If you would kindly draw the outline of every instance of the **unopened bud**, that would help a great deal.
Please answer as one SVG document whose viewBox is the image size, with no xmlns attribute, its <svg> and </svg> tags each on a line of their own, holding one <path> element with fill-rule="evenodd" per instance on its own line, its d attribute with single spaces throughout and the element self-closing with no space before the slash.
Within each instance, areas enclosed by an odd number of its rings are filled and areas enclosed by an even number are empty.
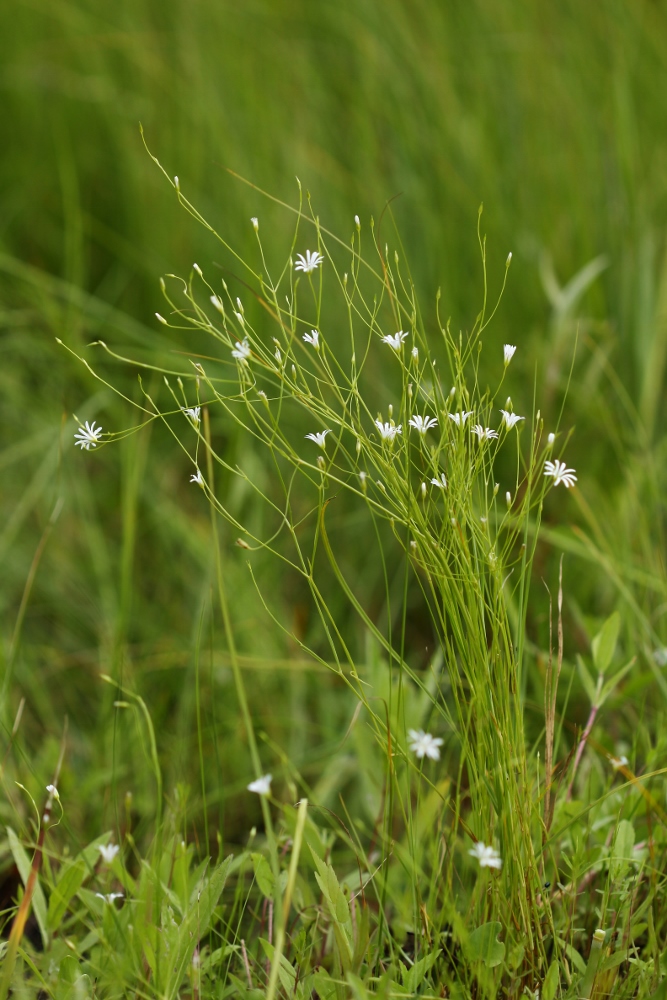
<svg viewBox="0 0 667 1000">
<path fill-rule="evenodd" d="M 427 487 L 425 482 L 422 482 L 420 487 L 422 498 L 425 499 L 427 495 Z"/>
<path fill-rule="evenodd" d="M 506 267 L 509 267 L 510 264 L 512 259 L 512 252 L 509 252 L 509 253 L 506 260 Z"/>
<path fill-rule="evenodd" d="M 549 446 L 553 445 L 555 441 L 555 434 L 551 432 L 548 436 L 547 442 Z"/>
<path fill-rule="evenodd" d="M 156 312 L 155 314 L 159 322 L 160 322 L 165 325 L 167 325 L 167 321 L 160 313 Z"/>
<path fill-rule="evenodd" d="M 193 263 L 193 268 L 198 275 L 203 278 L 203 274 L 201 269 L 197 263 Z"/>
<path fill-rule="evenodd" d="M 511 493 L 508 490 L 506 493 L 506 501 L 508 509 L 511 507 L 512 501 Z"/>
<path fill-rule="evenodd" d="M 358 215 L 355 215 L 354 219 L 357 229 L 360 229 L 360 219 Z"/>
<path fill-rule="evenodd" d="M 259 227 L 258 218 L 256 217 L 252 217 L 251 219 L 251 223 L 255 231 L 257 232 Z"/>
</svg>

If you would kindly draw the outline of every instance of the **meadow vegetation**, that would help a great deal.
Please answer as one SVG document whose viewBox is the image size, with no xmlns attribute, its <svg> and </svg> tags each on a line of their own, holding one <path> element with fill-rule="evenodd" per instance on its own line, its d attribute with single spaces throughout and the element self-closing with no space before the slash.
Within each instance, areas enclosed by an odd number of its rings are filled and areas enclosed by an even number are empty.
<svg viewBox="0 0 667 1000">
<path fill-rule="evenodd" d="M 0 904 L 0 996 L 291 997 L 663 997 L 667 984 L 665 713 L 667 650 L 664 526 L 667 142 L 663 133 L 667 10 L 648 0 L 545 8 L 523 0 L 438 4 L 361 1 L 339 5 L 187 2 L 47 5 L 37 0 L 2 18 L 6 144 L 0 198 L 2 482 Z"/>
</svg>

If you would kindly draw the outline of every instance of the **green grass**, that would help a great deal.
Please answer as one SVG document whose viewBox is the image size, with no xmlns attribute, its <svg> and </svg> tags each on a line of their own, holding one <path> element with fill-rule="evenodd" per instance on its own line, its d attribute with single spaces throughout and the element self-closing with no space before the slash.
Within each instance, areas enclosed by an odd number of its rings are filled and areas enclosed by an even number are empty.
<svg viewBox="0 0 667 1000">
<path fill-rule="evenodd" d="M 37 816 L 64 745 L 59 787 L 65 816 L 48 836 L 40 880 L 49 907 L 58 877 L 80 868 L 83 880 L 43 946 L 33 915 L 18 957 L 25 990 L 99 992 L 240 994 L 247 979 L 240 940 L 244 939 L 254 988 L 266 992 L 269 901 L 278 917 L 296 820 L 291 803 L 310 800 L 284 947 L 290 962 L 344 979 L 344 950 L 311 849 L 348 885 L 386 859 L 369 885 L 369 942 L 337 996 L 396 991 L 519 995 L 540 985 L 554 959 L 562 995 L 652 996 L 664 971 L 665 921 L 660 870 L 664 867 L 665 571 L 665 172 L 664 98 L 667 13 L 661 2 L 564 4 L 552 9 L 524 2 L 307 4 L 115 3 L 46 5 L 38 0 L 1 15 L 4 153 L 0 163 L 1 411 L 2 826 L 13 828 L 30 856 Z M 186 214 L 141 145 L 140 120 L 149 145 L 188 197 L 257 275 L 262 265 L 249 217 L 257 216 L 269 271 L 277 275 L 291 249 L 294 216 L 224 170 L 227 166 L 293 206 L 299 177 L 325 227 L 349 248 L 326 242 L 339 271 L 348 270 L 355 213 L 362 219 L 361 256 L 377 270 L 369 226 L 399 254 L 408 311 L 420 303 L 414 326 L 443 373 L 447 362 L 435 310 L 456 339 L 473 331 L 484 290 L 475 220 L 483 200 L 490 302 L 501 287 L 508 250 L 514 256 L 502 302 L 484 337 L 479 370 L 464 372 L 478 407 L 497 383 L 503 342 L 520 345 L 501 390 L 530 421 L 520 438 L 559 427 L 579 488 L 546 495 L 539 534 L 535 508 L 524 509 L 531 589 L 496 593 L 490 632 L 471 625 L 452 651 L 442 630 L 442 583 L 431 602 L 406 564 L 403 530 L 418 523 L 405 510 L 393 525 L 340 485 L 324 517 L 334 565 L 320 537 L 309 575 L 286 566 L 284 531 L 277 535 L 278 556 L 234 545 L 236 537 L 267 540 L 281 525 L 275 507 L 306 432 L 324 426 L 291 404 L 290 371 L 279 416 L 280 456 L 240 416 L 236 369 L 200 358 L 216 461 L 214 499 L 228 519 L 212 522 L 205 494 L 188 483 L 196 440 L 206 477 L 205 442 L 177 413 L 135 431 L 149 396 L 163 413 L 184 404 L 173 374 L 170 397 L 158 371 L 191 373 L 189 357 L 230 355 L 205 329 L 165 330 L 153 313 L 166 312 L 157 277 L 199 264 L 215 291 L 241 297 L 265 366 L 272 364 L 273 321 L 260 302 L 267 288 Z M 195 866 L 235 855 L 196 968 L 184 943 L 189 986 L 178 987 L 150 936 L 169 911 L 149 901 L 163 892 L 182 929 L 193 918 L 185 884 L 223 876 Z M 496 634 L 521 645 L 521 675 L 501 688 L 520 763 L 511 794 L 484 773 L 487 760 L 504 760 L 478 672 Z M 635 662 L 599 710 L 568 801 L 576 749 L 595 697 L 591 641 L 614 610 L 621 616 L 614 666 Z M 359 390 L 370 415 L 407 405 L 401 373 L 385 346 L 374 349 Z M 335 385 L 350 365 L 348 309 L 327 257 L 321 329 L 335 330 Z M 0 891 L 7 935 L 21 891 L 16 841 L 0 836 Z M 441 761 L 416 774 L 404 731 L 420 724 L 446 738 Z M 261 803 L 244 789 L 253 776 L 250 719 L 262 768 L 274 772 L 273 842 Z M 292 501 L 302 547 L 322 497 L 314 465 Z M 548 862 L 545 853 L 545 731 L 553 722 L 557 782 Z M 470 932 L 498 919 L 505 952 L 497 967 L 476 960 Z M 74 413 L 120 438 L 89 455 L 73 452 Z M 93 893 L 121 888 L 149 913 L 128 945 L 129 903 L 112 913 Z M 468 855 L 470 833 L 502 849 L 503 873 L 479 872 Z M 84 848 L 107 830 L 124 849 L 108 874 Z M 549 707 L 557 655 L 557 594 L 563 553 L 563 660 L 554 712 Z M 592 981 L 595 927 L 613 928 L 601 961 L 637 948 Z M 517 472 L 503 445 L 494 464 L 502 496 Z M 630 824 L 644 852 L 625 870 Z M 315 325 L 318 307 L 301 297 L 298 316 Z M 282 990 L 294 994 L 289 970 L 273 962 Z M 446 600 L 468 601 L 465 574 Z M 425 957 L 420 983 L 400 969 Z M 369 274 L 360 284 L 369 308 L 377 287 Z M 608 757 L 628 756 L 630 773 L 613 771 Z M 149 717 L 164 797 L 157 796 Z M 100 339 L 132 365 L 86 344 Z M 315 245 L 312 229 L 303 229 L 296 250 Z M 490 500 L 470 494 L 470 517 Z M 75 356 L 83 357 L 109 385 L 98 383 Z M 381 312 L 383 334 L 395 332 L 390 312 Z M 247 694 L 248 718 L 239 712 L 239 683 Z M 363 942 L 360 906 L 352 936 Z M 352 581 L 357 609 L 340 583 Z"/>
</svg>

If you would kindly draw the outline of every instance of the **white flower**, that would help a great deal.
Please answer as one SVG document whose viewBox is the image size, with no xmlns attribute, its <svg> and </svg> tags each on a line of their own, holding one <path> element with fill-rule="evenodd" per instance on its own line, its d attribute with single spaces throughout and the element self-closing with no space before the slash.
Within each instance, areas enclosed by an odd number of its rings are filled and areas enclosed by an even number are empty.
<svg viewBox="0 0 667 1000">
<path fill-rule="evenodd" d="M 442 738 L 435 738 L 429 733 L 424 732 L 422 729 L 417 730 L 409 729 L 408 733 L 410 740 L 409 748 L 420 759 L 427 757 L 433 760 L 440 760 L 440 747 L 443 743 Z"/>
<path fill-rule="evenodd" d="M 610 764 L 614 770 L 618 770 L 623 767 L 627 767 L 629 763 L 628 758 L 623 754 L 620 758 L 610 758 Z"/>
<path fill-rule="evenodd" d="M 360 226 L 360 219 L 358 215 L 355 215 L 354 219 L 356 227 L 359 228 Z"/>
<path fill-rule="evenodd" d="M 270 788 L 272 779 L 272 775 L 268 773 L 255 780 L 248 784 L 247 789 L 248 790 L 257 794 L 266 796 L 270 794 Z"/>
<path fill-rule="evenodd" d="M 512 499 L 511 494 L 508 490 L 506 493 L 506 501 L 508 508 L 510 508 L 512 503 Z"/>
<path fill-rule="evenodd" d="M 476 424 L 471 428 L 471 432 L 476 435 L 477 435 L 480 441 L 485 440 L 498 439 L 498 432 L 487 427 L 485 428 L 480 424 Z"/>
<path fill-rule="evenodd" d="M 306 343 L 309 343 L 317 349 L 319 349 L 319 331 L 313 329 L 310 333 L 311 334 L 305 333 L 302 338 Z"/>
<path fill-rule="evenodd" d="M 273 354 L 275 358 L 279 364 L 282 364 L 282 355 L 280 350 L 278 346 Z"/>
<path fill-rule="evenodd" d="M 502 860 L 498 852 L 492 846 L 488 846 L 479 840 L 468 853 L 470 856 L 474 857 L 478 860 L 480 867 L 488 867 L 498 869 L 502 868 Z"/>
<path fill-rule="evenodd" d="M 402 425 L 397 426 L 392 423 L 384 423 L 379 419 L 374 422 L 383 440 L 393 441 L 397 435 L 402 434 Z"/>
<path fill-rule="evenodd" d="M 310 433 L 305 436 L 305 438 L 311 440 L 323 449 L 325 449 L 325 439 L 327 434 L 331 432 L 329 429 L 327 429 L 321 432 Z"/>
<path fill-rule="evenodd" d="M 185 414 L 188 417 L 197 425 L 200 421 L 200 414 L 201 410 L 199 406 L 192 408 L 181 407 L 181 409 Z"/>
<path fill-rule="evenodd" d="M 545 465 L 544 475 L 549 476 L 554 478 L 554 486 L 558 485 L 562 482 L 566 488 L 569 488 L 577 482 L 577 477 L 574 469 L 567 468 L 565 463 L 558 460 L 552 462 L 546 460 Z"/>
<path fill-rule="evenodd" d="M 204 480 L 201 472 L 198 468 L 195 474 L 191 475 L 190 480 L 191 483 L 195 483 L 203 488 L 204 486 Z"/>
<path fill-rule="evenodd" d="M 198 275 L 203 278 L 203 273 L 200 267 L 197 263 L 193 263 L 193 268 Z"/>
<path fill-rule="evenodd" d="M 517 349 L 517 347 L 513 345 L 505 344 L 503 348 L 504 360 L 506 367 L 510 362 L 513 356 Z"/>
<path fill-rule="evenodd" d="M 109 905 L 113 904 L 115 900 L 123 898 L 124 893 L 113 893 L 105 894 L 97 892 L 96 891 L 95 895 Z"/>
<path fill-rule="evenodd" d="M 103 432 L 102 426 L 97 427 L 94 420 L 91 425 L 87 420 L 84 427 L 80 427 L 75 434 L 75 444 L 86 450 L 96 447 Z"/>
<path fill-rule="evenodd" d="M 662 647 L 656 648 L 653 653 L 653 658 L 655 662 L 658 666 L 663 667 L 667 666 L 667 647 L 663 645 Z"/>
<path fill-rule="evenodd" d="M 57 788 L 54 784 L 50 784 L 46 786 L 47 793 L 48 791 L 49 795 L 59 801 L 60 799 L 59 793 Z"/>
<path fill-rule="evenodd" d="M 255 231 L 258 231 L 259 226 L 258 219 L 257 217 L 252 217 L 250 221 Z"/>
<path fill-rule="evenodd" d="M 233 357 L 243 362 L 251 355 L 251 350 L 247 338 L 244 338 L 243 342 L 235 341 L 235 348 L 231 350 L 232 357 Z"/>
<path fill-rule="evenodd" d="M 471 416 L 473 411 L 460 411 L 462 412 L 450 413 L 448 414 L 449 418 L 458 426 L 465 425 L 467 419 Z"/>
<path fill-rule="evenodd" d="M 308 273 L 314 271 L 324 260 L 323 256 L 317 251 L 311 252 L 310 250 L 306 250 L 306 255 L 297 254 L 297 262 L 294 266 L 295 270 L 299 270 Z"/>
<path fill-rule="evenodd" d="M 501 409 L 500 411 L 503 416 L 503 421 L 507 428 L 510 429 L 514 427 L 517 423 L 525 419 L 523 416 L 519 416 L 511 412 Z"/>
<path fill-rule="evenodd" d="M 430 480 L 431 484 L 441 489 L 447 489 L 447 483 L 446 478 L 444 473 L 441 473 L 439 478 L 433 478 Z"/>
<path fill-rule="evenodd" d="M 555 434 L 551 432 L 548 436 L 547 443 L 550 448 L 554 443 L 555 441 Z"/>
<path fill-rule="evenodd" d="M 210 296 L 210 300 L 214 307 L 220 312 L 224 315 L 224 307 L 222 302 L 220 298 L 215 294 Z"/>
<path fill-rule="evenodd" d="M 409 419 L 408 425 L 414 428 L 423 435 L 430 429 L 436 426 L 438 422 L 435 417 L 416 415 Z"/>
<path fill-rule="evenodd" d="M 418 359 L 419 355 L 419 352 L 417 346 L 413 347 L 411 352 L 412 356 L 414 359 Z"/>
<path fill-rule="evenodd" d="M 403 341 L 410 335 L 406 332 L 400 331 L 393 335 L 386 335 L 382 338 L 382 342 L 387 344 L 395 350 L 397 351 L 401 348 Z"/>
<path fill-rule="evenodd" d="M 112 843 L 107 845 L 98 845 L 98 849 L 104 862 L 108 865 L 112 863 L 119 851 L 119 846 Z"/>
</svg>

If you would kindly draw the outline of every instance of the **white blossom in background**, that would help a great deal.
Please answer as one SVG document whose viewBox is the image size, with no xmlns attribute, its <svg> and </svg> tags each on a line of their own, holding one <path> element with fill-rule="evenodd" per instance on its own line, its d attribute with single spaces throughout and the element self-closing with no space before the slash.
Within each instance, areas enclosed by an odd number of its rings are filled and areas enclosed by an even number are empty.
<svg viewBox="0 0 667 1000">
<path fill-rule="evenodd" d="M 555 441 L 555 434 L 551 432 L 548 436 L 548 437 L 547 441 L 548 447 L 554 446 L 553 445 Z"/>
<path fill-rule="evenodd" d="M 440 747 L 443 743 L 443 739 L 434 737 L 429 733 L 424 732 L 422 729 L 417 730 L 409 729 L 408 734 L 410 740 L 409 749 L 420 759 L 427 757 L 434 760 L 440 760 Z"/>
<path fill-rule="evenodd" d="M 319 252 L 315 251 L 306 250 L 305 258 L 302 254 L 297 254 L 297 261 L 294 266 L 295 270 L 309 273 L 313 271 L 323 262 L 324 258 Z"/>
<path fill-rule="evenodd" d="M 430 429 L 437 426 L 438 422 L 436 418 L 428 416 L 415 415 L 408 420 L 409 425 L 415 429 L 421 434 L 423 435 Z"/>
<path fill-rule="evenodd" d="M 190 476 L 190 482 L 198 485 L 203 488 L 204 486 L 204 480 L 201 471 L 197 469 L 196 473 Z"/>
<path fill-rule="evenodd" d="M 458 426 L 465 425 L 467 419 L 471 416 L 473 411 L 461 411 L 454 413 L 449 413 L 448 415 L 451 420 Z"/>
<path fill-rule="evenodd" d="M 509 364 L 517 349 L 517 347 L 513 345 L 505 344 L 503 348 L 504 362 L 505 366 L 509 365 Z"/>
<path fill-rule="evenodd" d="M 400 350 L 403 342 L 409 335 L 407 332 L 399 331 L 393 335 L 386 335 L 382 337 L 382 342 L 388 345 L 396 351 Z"/>
<path fill-rule="evenodd" d="M 393 442 L 397 435 L 402 435 L 402 425 L 397 426 L 392 423 L 385 422 L 385 424 L 379 419 L 374 422 L 379 432 L 382 439 Z"/>
<path fill-rule="evenodd" d="M 431 484 L 441 489 L 447 489 L 447 481 L 444 472 L 437 478 L 433 478 L 430 480 Z"/>
<path fill-rule="evenodd" d="M 628 758 L 624 755 L 620 756 L 622 757 L 616 758 L 614 757 L 610 758 L 610 764 L 614 770 L 618 770 L 623 767 L 627 767 L 629 763 Z"/>
<path fill-rule="evenodd" d="M 498 439 L 498 433 L 494 430 L 490 428 L 484 427 L 480 424 L 476 424 L 471 428 L 471 432 L 477 436 L 480 441 L 485 440 Z"/>
<path fill-rule="evenodd" d="M 197 407 L 191 408 L 181 407 L 182 412 L 188 417 L 196 424 L 200 423 L 200 418 L 201 409 L 198 405 Z"/>
<path fill-rule="evenodd" d="M 498 869 L 502 869 L 502 860 L 499 853 L 492 846 L 488 846 L 479 840 L 467 853 L 478 860 L 480 867 L 488 867 Z"/>
<path fill-rule="evenodd" d="M 119 846 L 112 843 L 107 845 L 98 845 L 98 849 L 100 853 L 101 857 L 105 864 L 110 865 L 119 852 Z"/>
<path fill-rule="evenodd" d="M 561 481 L 566 488 L 572 487 L 577 481 L 577 477 L 573 468 L 567 468 L 565 463 L 559 460 L 552 462 L 547 460 L 545 463 L 544 475 L 554 479 L 554 486 L 560 485 Z"/>
<path fill-rule="evenodd" d="M 360 228 L 361 222 L 360 224 L 360 219 L 358 215 L 355 215 L 354 218 L 355 224 L 357 228 Z"/>
<path fill-rule="evenodd" d="M 310 344 L 317 349 L 319 349 L 319 332 L 313 329 L 310 333 L 304 333 L 302 338 L 305 342 Z"/>
<path fill-rule="evenodd" d="M 210 296 L 210 300 L 213 305 L 218 311 L 224 315 L 224 307 L 221 299 L 215 294 Z"/>
<path fill-rule="evenodd" d="M 260 795 L 266 796 L 270 794 L 270 788 L 272 780 L 272 775 L 268 773 L 253 781 L 247 785 L 247 790 Z"/>
<path fill-rule="evenodd" d="M 658 666 L 663 667 L 667 666 L 667 646 L 657 647 L 653 652 L 653 657 L 654 661 Z"/>
<path fill-rule="evenodd" d="M 240 361 L 245 362 L 251 355 L 251 349 L 247 338 L 244 338 L 243 342 L 235 341 L 235 348 L 231 350 L 232 357 Z"/>
<path fill-rule="evenodd" d="M 46 786 L 46 790 L 52 798 L 54 798 L 59 801 L 60 799 L 59 793 L 57 788 L 54 784 L 50 784 Z"/>
<path fill-rule="evenodd" d="M 258 218 L 256 217 L 252 217 L 250 221 L 255 231 L 257 232 L 259 227 Z"/>
<path fill-rule="evenodd" d="M 415 360 L 417 360 L 419 356 L 419 352 L 417 346 L 413 347 L 411 352 L 412 356 Z"/>
<path fill-rule="evenodd" d="M 500 411 L 503 416 L 503 421 L 505 425 L 508 429 L 512 429 L 516 424 L 525 419 L 523 416 L 519 416 L 511 412 L 501 409 Z"/>
<path fill-rule="evenodd" d="M 97 892 L 94 894 L 99 898 L 103 900 L 107 904 L 112 905 L 116 899 L 122 899 L 124 894 L 122 892 L 116 893 L 111 893 L 105 894 Z"/>
<path fill-rule="evenodd" d="M 75 445 L 80 446 L 82 450 L 89 450 L 96 447 L 103 432 L 102 426 L 96 426 L 95 420 L 91 424 L 85 420 L 85 425 L 78 430 L 75 434 Z"/>
<path fill-rule="evenodd" d="M 325 439 L 327 434 L 331 432 L 329 429 L 327 429 L 321 432 L 310 433 L 305 435 L 305 438 L 314 442 L 324 450 L 326 446 Z"/>
</svg>

